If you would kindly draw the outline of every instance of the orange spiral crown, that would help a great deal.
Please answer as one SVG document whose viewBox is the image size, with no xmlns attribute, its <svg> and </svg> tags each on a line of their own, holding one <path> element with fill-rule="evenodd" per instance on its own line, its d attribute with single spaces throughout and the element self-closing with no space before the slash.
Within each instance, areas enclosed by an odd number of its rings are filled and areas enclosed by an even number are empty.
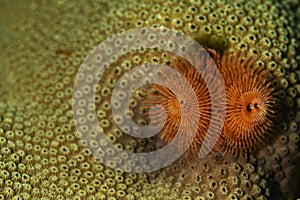
<svg viewBox="0 0 300 200">
<path fill-rule="evenodd" d="M 191 145 L 188 149 L 188 154 L 197 155 L 206 136 L 209 124 L 216 124 L 219 122 L 212 122 L 211 95 L 217 96 L 217 107 L 226 106 L 226 117 L 222 131 L 213 150 L 232 155 L 239 155 L 240 153 L 255 149 L 258 145 L 262 143 L 272 131 L 273 124 L 273 120 L 275 113 L 275 93 L 272 87 L 272 82 L 267 71 L 255 65 L 255 61 L 251 58 L 243 59 L 243 54 L 239 53 L 232 55 L 225 53 L 222 57 L 213 50 L 209 50 L 210 56 L 200 51 L 193 58 L 196 64 L 194 67 L 187 61 L 179 57 L 173 59 L 172 63 L 177 72 L 184 76 L 188 84 L 178 79 L 174 73 L 170 72 L 163 72 L 162 74 L 167 83 L 166 85 L 176 88 L 174 92 L 167 87 L 155 84 L 153 86 L 153 91 L 148 94 L 147 104 L 157 104 L 162 105 L 149 113 L 154 124 L 159 127 L 163 127 L 161 137 L 168 142 L 172 142 L 181 126 L 183 131 L 180 138 L 175 144 L 180 149 L 186 145 Z M 226 95 L 226 100 L 220 96 L 218 97 L 219 92 L 217 86 L 214 87 L 216 80 L 214 73 L 209 70 L 215 63 L 223 78 Z M 193 128 L 197 123 L 196 134 L 192 133 Z M 212 90 L 208 90 L 207 84 L 212 85 Z M 203 70 L 205 72 L 200 75 L 199 71 Z M 190 86 L 193 91 L 193 93 L 188 89 Z M 191 98 L 194 94 L 196 101 Z M 187 144 L 189 140 L 193 143 Z"/>
</svg>

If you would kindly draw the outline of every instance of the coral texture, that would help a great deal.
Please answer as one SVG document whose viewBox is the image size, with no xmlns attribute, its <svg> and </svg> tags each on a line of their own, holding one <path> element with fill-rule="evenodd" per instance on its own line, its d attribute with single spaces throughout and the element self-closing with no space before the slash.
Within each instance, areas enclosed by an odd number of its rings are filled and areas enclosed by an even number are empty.
<svg viewBox="0 0 300 200">
<path fill-rule="evenodd" d="M 12 4 L 8 1 L 0 0 L 0 6 L 0 72 L 0 199 L 169 199 L 295 199 L 299 182 L 300 133 L 299 129 L 300 115 L 300 78 L 299 19 L 299 2 L 291 0 L 283 3 L 275 1 L 218 0 L 214 1 L 198 0 L 180 1 L 175 0 L 135 1 L 46 1 L 42 4 L 38 1 L 16 1 Z M 275 77 L 281 115 L 278 120 L 280 126 L 266 144 L 245 157 L 224 156 L 213 152 L 203 159 L 187 159 L 183 157 L 165 168 L 155 172 L 137 174 L 120 172 L 104 165 L 92 155 L 85 146 L 87 141 L 80 140 L 80 132 L 86 129 L 76 130 L 74 124 L 72 106 L 73 83 L 79 66 L 94 47 L 107 38 L 117 33 L 133 28 L 146 26 L 163 26 L 181 31 L 200 42 L 206 41 L 202 46 L 233 52 L 239 51 L 250 57 L 256 58 L 256 65 L 262 69 L 266 69 Z M 123 133 L 113 121 L 112 117 L 110 96 L 117 80 L 126 72 L 142 63 L 170 63 L 168 55 L 155 50 L 145 50 L 138 52 L 132 52 L 115 60 L 99 82 L 95 99 L 98 120 L 111 142 L 121 148 L 131 152 L 149 152 L 156 148 L 157 137 L 146 139 L 136 139 Z M 129 102 L 136 121 L 141 124 L 147 123 L 139 106 L 145 95 L 145 89 L 139 88 Z M 91 131 L 90 136 L 96 139 L 90 143 L 96 148 L 101 147 L 98 153 L 112 155 L 117 154 Z M 120 162 L 129 167 L 136 167 L 136 162 L 122 162 L 127 154 L 119 155 Z M 75 95 L 83 95 L 94 88 L 87 88 Z M 140 161 L 147 167 L 156 163 Z M 85 81 L 89 82 L 94 77 L 85 77 Z M 119 93 L 120 100 L 126 93 Z M 77 114 L 84 114 L 84 110 L 79 110 Z M 76 102 L 80 106 L 87 102 Z M 138 79 L 137 75 L 128 79 Z M 124 87 L 129 87 L 124 80 Z"/>
</svg>

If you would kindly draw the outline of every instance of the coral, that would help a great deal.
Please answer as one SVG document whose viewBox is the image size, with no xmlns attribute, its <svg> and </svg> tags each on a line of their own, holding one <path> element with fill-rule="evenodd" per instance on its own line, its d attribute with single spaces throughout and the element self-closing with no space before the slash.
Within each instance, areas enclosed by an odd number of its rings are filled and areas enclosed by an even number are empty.
<svg viewBox="0 0 300 200">
<path fill-rule="evenodd" d="M 11 6 L 9 1 L 1 1 L 0 12 L 0 37 L 1 57 L 0 70 L 0 194 L 0 198 L 47 199 L 62 198 L 73 199 L 87 198 L 94 199 L 119 199 L 254 199 L 295 198 L 297 189 L 297 179 L 295 171 L 299 170 L 299 120 L 299 88 L 300 73 L 298 67 L 300 63 L 299 36 L 300 25 L 296 15 L 299 11 L 299 3 L 291 0 L 284 3 L 273 1 L 246 1 L 242 0 L 230 1 L 218 0 L 213 2 L 201 0 L 181 1 L 177 0 L 144 2 L 136 1 L 47 1 L 42 4 L 34 0 L 27 3 L 17 1 Z M 104 165 L 92 155 L 85 146 L 88 141 L 80 141 L 80 133 L 87 128 L 81 125 L 81 130 L 77 131 L 74 125 L 72 103 L 73 82 L 79 66 L 92 49 L 103 40 L 115 34 L 133 28 L 146 26 L 164 26 L 181 31 L 200 42 L 207 40 L 205 47 L 234 52 L 239 51 L 257 60 L 255 64 L 262 69 L 266 69 L 274 76 L 281 110 L 280 129 L 275 130 L 274 137 L 261 147 L 246 157 L 234 158 L 213 153 L 202 159 L 190 160 L 183 157 L 162 170 L 151 173 L 132 174 L 118 171 Z M 119 99 L 113 106 L 109 100 L 117 80 L 126 72 L 142 63 L 170 63 L 169 56 L 158 51 L 145 50 L 138 52 L 133 52 L 116 59 L 99 83 L 94 107 L 90 105 L 89 109 L 96 108 L 98 119 L 111 141 L 119 147 L 132 152 L 148 152 L 156 148 L 156 137 L 148 139 L 137 139 L 127 136 L 113 123 L 110 108 L 118 105 Z M 100 147 L 97 154 L 116 155 L 97 134 L 91 131 L 89 135 L 95 139 L 91 143 L 95 148 Z M 133 114 L 144 111 L 138 107 L 146 92 L 140 87 L 134 94 L 130 101 Z M 129 155 L 121 154 L 116 161 L 129 168 L 137 166 L 136 162 L 123 162 Z M 141 124 L 148 122 L 137 114 L 134 119 Z M 85 95 L 94 88 L 86 88 L 75 95 Z M 145 167 L 157 164 L 141 160 Z M 84 116 L 86 110 L 78 109 L 76 114 Z M 77 104 L 85 108 L 87 102 L 82 101 Z M 86 82 L 92 81 L 94 77 L 84 77 Z M 81 122 L 93 119 L 81 117 Z M 118 98 L 121 99 L 127 93 L 120 93 Z M 123 87 L 129 87 L 125 79 Z M 135 75 L 126 80 L 139 78 Z"/>
</svg>

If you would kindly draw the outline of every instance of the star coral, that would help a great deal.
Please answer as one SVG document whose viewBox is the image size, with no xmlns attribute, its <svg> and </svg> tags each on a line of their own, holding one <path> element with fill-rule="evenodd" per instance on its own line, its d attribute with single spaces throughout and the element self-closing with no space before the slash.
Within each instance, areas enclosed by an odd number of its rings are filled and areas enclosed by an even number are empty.
<svg viewBox="0 0 300 200">
<path fill-rule="evenodd" d="M 143 2 L 131 1 L 46 1 L 42 3 L 34 0 L 26 3 L 16 1 L 12 6 L 10 1 L 1 1 L 0 12 L 1 79 L 0 88 L 0 198 L 49 199 L 82 199 L 87 198 L 94 199 L 147 199 L 275 199 L 294 199 L 297 194 L 297 179 L 295 171 L 299 170 L 299 111 L 300 106 L 299 87 L 300 74 L 299 69 L 299 23 L 296 19 L 300 3 L 291 1 L 284 2 L 255 0 L 250 2 L 241 0 L 229 1 L 179 1 L 175 0 Z M 232 159 L 227 157 L 219 157 L 213 153 L 204 159 L 188 162 L 183 158 L 164 169 L 152 174 L 137 174 L 123 173 L 105 166 L 98 161 L 87 151 L 74 126 L 71 104 L 72 89 L 74 77 L 81 62 L 96 45 L 108 37 L 131 28 L 146 26 L 164 26 L 181 31 L 194 38 L 209 35 L 218 35 L 228 40 L 227 50 L 231 52 L 240 51 L 257 58 L 257 65 L 270 71 L 277 81 L 278 97 L 283 111 L 280 120 L 281 131 L 276 133 L 276 137 L 247 158 Z M 165 62 L 165 57 L 156 52 L 148 51 L 136 55 L 123 57 L 111 67 L 110 71 L 102 82 L 96 100 L 99 109 L 97 115 L 106 129 L 110 139 L 120 147 L 129 151 L 140 152 L 153 150 L 153 140 L 127 138 L 115 126 L 111 125 L 108 98 L 115 80 L 128 70 L 141 63 Z M 92 141 L 92 145 L 105 147 L 98 154 L 115 154 L 111 150 L 106 148 L 104 141 Z M 143 96 L 143 91 L 139 91 L 132 99 L 133 108 Z M 123 163 L 129 166 L 136 163 Z M 125 142 L 118 143 L 119 139 Z"/>
</svg>

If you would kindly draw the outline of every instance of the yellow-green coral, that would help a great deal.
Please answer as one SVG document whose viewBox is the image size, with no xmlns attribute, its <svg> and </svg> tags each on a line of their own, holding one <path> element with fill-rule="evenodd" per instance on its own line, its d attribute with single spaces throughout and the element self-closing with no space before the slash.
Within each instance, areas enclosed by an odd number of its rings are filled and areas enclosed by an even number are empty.
<svg viewBox="0 0 300 200">
<path fill-rule="evenodd" d="M 295 18 L 299 12 L 299 3 L 291 1 L 283 4 L 275 1 L 227 1 L 223 0 L 211 1 L 198 0 L 184 1 L 173 0 L 144 2 L 133 1 L 79 1 L 62 1 L 32 2 L 26 4 L 20 1 L 14 4 L 4 1 L 0 1 L 0 43 L 1 47 L 0 104 L 0 198 L 4 199 L 21 197 L 25 199 L 73 199 L 272 199 L 278 196 L 284 199 L 295 198 L 297 179 L 295 172 L 297 166 L 299 171 L 299 128 L 300 112 L 294 108 L 299 108 L 300 53 L 298 44 L 300 25 Z M 241 50 L 258 59 L 257 64 L 270 70 L 278 79 L 278 90 L 282 109 L 281 130 L 263 147 L 246 158 L 233 158 L 213 153 L 201 160 L 188 160 L 182 158 L 166 168 L 153 173 L 133 174 L 120 172 L 106 167 L 93 157 L 80 139 L 74 125 L 71 99 L 72 95 L 74 78 L 82 61 L 97 44 L 116 33 L 133 28 L 147 26 L 163 26 L 182 31 L 193 38 L 208 38 L 207 46 L 213 48 L 223 47 L 216 39 L 226 39 L 229 51 Z M 109 96 L 115 80 L 125 72 L 141 63 L 167 63 L 169 59 L 159 52 L 147 51 L 123 56 L 114 63 L 101 83 L 96 97 L 97 115 L 112 141 L 128 151 L 138 152 L 149 151 L 155 148 L 152 140 L 141 139 L 135 140 L 122 133 L 115 125 L 111 125 L 111 117 Z M 142 91 L 133 95 L 132 102 L 133 109 L 143 95 Z M 115 154 L 110 149 L 106 149 L 104 142 L 96 141 L 92 144 L 104 147 L 102 153 Z M 133 163 L 123 163 L 130 167 Z M 146 123 L 142 120 L 138 123 Z"/>
</svg>

